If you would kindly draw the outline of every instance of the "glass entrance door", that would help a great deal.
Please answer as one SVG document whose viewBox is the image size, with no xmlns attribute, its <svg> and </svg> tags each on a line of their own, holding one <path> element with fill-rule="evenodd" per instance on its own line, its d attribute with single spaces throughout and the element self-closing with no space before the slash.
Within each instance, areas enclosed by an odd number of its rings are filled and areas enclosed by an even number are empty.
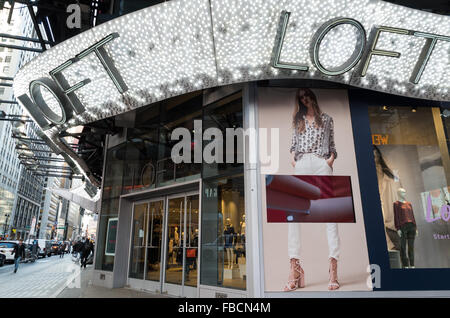
<svg viewBox="0 0 450 318">
<path fill-rule="evenodd" d="M 173 295 L 191 297 L 195 297 L 198 276 L 199 206 L 199 193 L 183 193 L 175 196 L 163 197 L 134 205 L 133 213 L 132 232 L 130 251 L 129 284 L 134 288 L 141 288 Z"/>
<path fill-rule="evenodd" d="M 183 277 L 183 260 L 184 228 L 184 212 L 185 196 L 177 198 L 168 198 L 167 225 L 167 250 L 166 257 L 165 278 L 165 282 L 171 284 L 182 285 Z"/>
<path fill-rule="evenodd" d="M 198 246 L 199 224 L 199 197 L 197 193 L 185 194 L 182 196 L 167 197 L 167 223 L 166 227 L 167 231 L 166 248 L 164 284 L 162 290 L 171 294 L 190 297 L 196 296 L 196 292 L 198 272 Z"/>
<path fill-rule="evenodd" d="M 148 203 L 138 204 L 134 206 L 134 211 L 133 215 L 131 236 L 132 244 L 131 254 L 130 258 L 129 275 L 130 278 L 143 279 L 144 275 L 145 263 L 145 244 L 147 232 L 147 221 Z"/>
<path fill-rule="evenodd" d="M 163 249 L 162 248 L 163 235 L 164 221 L 164 199 L 160 199 L 149 203 L 148 222 L 148 226 L 149 232 L 147 240 L 146 269 L 146 280 L 160 282 L 161 280 L 161 270 L 162 266 L 161 262 L 162 258 L 161 257 Z"/>
</svg>

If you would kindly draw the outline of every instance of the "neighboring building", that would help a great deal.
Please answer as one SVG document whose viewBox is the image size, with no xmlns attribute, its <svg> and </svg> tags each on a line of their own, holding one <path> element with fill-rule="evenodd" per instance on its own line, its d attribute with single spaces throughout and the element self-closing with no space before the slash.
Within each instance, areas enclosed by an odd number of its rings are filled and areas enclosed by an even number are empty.
<svg viewBox="0 0 450 318">
<path fill-rule="evenodd" d="M 73 202 L 69 202 L 69 208 L 67 220 L 68 220 L 67 236 L 66 238 L 68 239 L 75 240 L 76 238 L 81 236 L 82 232 L 82 226 L 81 228 L 82 222 L 81 209 L 79 205 Z"/>
<path fill-rule="evenodd" d="M 56 177 L 47 177 L 41 173 L 36 173 L 36 169 L 32 169 L 33 163 L 25 163 L 27 169 L 21 164 L 19 156 L 23 158 L 23 150 L 16 150 L 17 146 L 33 149 L 32 155 L 40 157 L 39 164 L 54 166 L 59 164 L 52 161 L 56 156 L 50 155 L 49 148 L 39 140 L 38 133 L 39 127 L 33 122 L 17 122 L 0 121 L 0 198 L 0 236 L 8 235 L 12 238 L 28 238 L 33 218 L 36 218 L 34 235 L 43 238 L 55 238 L 59 227 L 64 229 L 61 236 L 66 236 L 68 227 L 66 222 L 69 204 L 66 200 L 60 198 L 44 188 L 48 186 L 66 185 L 64 179 Z M 0 49 L 0 81 L 6 85 L 0 87 L 0 100 L 15 102 L 15 98 L 7 78 L 13 78 L 20 68 L 40 53 L 37 52 L 1 47 Z M 5 35 L 38 39 L 29 10 L 27 6 L 15 7 L 13 11 L 11 23 L 7 23 L 8 16 L 10 11 L 6 8 L 0 11 L 0 28 Z M 59 27 L 57 34 L 53 34 L 53 27 L 58 25 L 59 17 L 47 9 L 38 10 L 33 6 L 39 25 L 39 30 L 44 41 L 61 41 L 70 36 L 79 33 L 79 29 L 71 30 Z M 6 115 L 21 116 L 26 114 L 18 103 L 9 103 L 1 102 L 0 109 Z M 23 40 L 3 37 L 0 43 L 19 46 L 24 46 Z M 83 9 L 83 30 L 89 23 L 86 12 L 86 5 L 82 5 Z M 38 49 L 42 48 L 40 42 L 26 42 L 25 46 L 31 48 Z M 40 3 L 48 8 L 51 4 L 60 6 L 60 2 L 42 1 Z M 59 210 L 61 214 L 60 224 L 57 223 Z M 51 160 L 45 161 L 47 156 L 51 156 Z M 11 136 L 20 137 L 15 139 Z"/>
<path fill-rule="evenodd" d="M 60 188 L 61 182 L 59 178 L 53 177 L 48 177 L 45 182 L 44 187 L 41 205 L 40 225 L 39 238 L 48 239 L 52 239 L 56 238 L 57 229 L 58 221 L 58 215 L 61 208 L 63 208 L 59 206 L 62 204 L 60 197 L 52 192 L 50 189 L 55 188 Z"/>
<path fill-rule="evenodd" d="M 2 199 L 0 205 L 0 232 L 4 235 L 9 235 L 13 232 L 23 233 L 27 224 L 31 224 L 31 217 L 37 215 L 42 187 L 42 181 L 37 178 L 24 177 L 24 170 L 19 160 L 15 149 L 16 145 L 15 141 L 12 137 L 14 127 L 13 123 L 6 121 L 0 121 L 0 196 Z M 0 77 L 3 77 L 0 81 L 6 85 L 0 86 L 0 100 L 5 101 L 0 104 L 0 109 L 4 114 L 16 116 L 22 115 L 22 108 L 15 101 L 12 88 L 5 86 L 10 82 L 5 78 L 12 78 L 23 64 L 36 54 L 32 52 L 17 51 L 11 48 L 0 47 Z M 23 9 L 14 10 L 10 24 L 7 23 L 8 11 L 4 10 L 0 10 L 0 28 L 3 33 L 28 36 L 32 36 L 32 23 L 30 18 L 27 18 L 26 13 Z M 1 43 L 13 45 L 17 45 L 18 40 L 13 39 L 1 38 Z M 34 123 L 31 126 L 37 127 Z M 8 224 L 5 223 L 7 218 Z"/>
<path fill-rule="evenodd" d="M 98 215 L 90 211 L 85 211 L 85 212 L 82 219 L 82 236 L 84 236 L 95 240 L 96 236 L 96 232 L 97 226 Z"/>
</svg>

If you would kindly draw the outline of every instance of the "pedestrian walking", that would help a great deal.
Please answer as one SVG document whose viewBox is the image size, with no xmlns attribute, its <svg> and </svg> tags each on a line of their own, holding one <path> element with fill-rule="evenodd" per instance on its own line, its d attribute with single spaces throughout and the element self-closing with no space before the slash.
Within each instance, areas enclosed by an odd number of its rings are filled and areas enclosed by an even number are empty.
<svg viewBox="0 0 450 318">
<path fill-rule="evenodd" d="M 32 258 L 36 259 L 38 258 L 38 254 L 39 248 L 38 242 L 36 239 L 33 241 L 32 250 Z"/>
<path fill-rule="evenodd" d="M 59 250 L 60 258 L 63 258 L 64 257 L 65 249 L 65 243 L 62 243 L 60 246 Z"/>
<path fill-rule="evenodd" d="M 75 244 L 73 249 L 76 256 L 76 262 L 78 263 L 80 261 L 81 257 L 81 253 L 83 245 L 83 242 L 80 240 L 78 240 Z"/>
<path fill-rule="evenodd" d="M 12 255 L 14 255 L 14 259 L 15 265 L 14 273 L 16 273 L 20 263 L 21 259 L 25 257 L 25 247 L 22 239 L 20 239 L 18 244 L 16 245 L 15 246 L 12 252 Z"/>
<path fill-rule="evenodd" d="M 82 246 L 81 253 L 81 267 L 87 268 L 86 267 L 87 260 L 91 252 L 91 245 L 89 240 L 85 240 Z"/>
</svg>

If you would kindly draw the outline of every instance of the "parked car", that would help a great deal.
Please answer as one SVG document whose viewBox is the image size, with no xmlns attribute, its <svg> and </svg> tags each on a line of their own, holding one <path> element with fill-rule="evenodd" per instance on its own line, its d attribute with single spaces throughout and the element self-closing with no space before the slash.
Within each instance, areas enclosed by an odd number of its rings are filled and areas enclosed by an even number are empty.
<svg viewBox="0 0 450 318">
<path fill-rule="evenodd" d="M 14 256 L 12 253 L 14 247 L 19 243 L 15 241 L 0 241 L 0 253 L 4 254 L 6 258 L 5 261 L 7 262 L 12 261 L 10 262 L 14 262 Z"/>
<path fill-rule="evenodd" d="M 51 245 L 51 254 L 58 255 L 59 253 L 59 248 L 60 244 L 56 242 L 53 242 Z"/>
<path fill-rule="evenodd" d="M 44 239 L 36 239 L 37 240 L 38 246 L 38 257 L 46 257 L 46 256 L 50 257 L 52 252 L 52 245 L 51 241 Z M 29 244 L 34 244 L 32 243 L 36 240 L 34 239 L 31 239 L 26 242 Z"/>
<path fill-rule="evenodd" d="M 0 253 L 0 267 L 1 267 L 5 264 L 6 260 L 6 258 L 5 254 Z"/>
<path fill-rule="evenodd" d="M 14 255 L 12 255 L 12 252 L 14 248 L 20 242 L 16 241 L 1 241 L 0 244 L 0 253 L 4 254 L 5 256 L 5 260 L 14 262 Z M 34 254 L 33 256 L 32 249 L 32 245 L 25 243 L 23 243 L 25 247 L 25 257 L 20 261 L 25 263 L 30 261 L 34 262 L 36 258 Z"/>
</svg>

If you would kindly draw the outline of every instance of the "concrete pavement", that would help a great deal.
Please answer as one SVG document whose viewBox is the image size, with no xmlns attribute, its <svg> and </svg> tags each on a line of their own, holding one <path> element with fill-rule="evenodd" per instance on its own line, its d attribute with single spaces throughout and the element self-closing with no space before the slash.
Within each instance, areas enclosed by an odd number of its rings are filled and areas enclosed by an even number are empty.
<svg viewBox="0 0 450 318">
<path fill-rule="evenodd" d="M 40 259 L 33 263 L 26 263 L 20 264 L 18 271 L 14 274 L 14 264 L 3 265 L 0 269 L 0 298 L 49 298 L 56 297 L 67 285 L 67 283 L 77 276 L 79 269 L 70 259 L 70 255 L 62 259 L 55 255 L 50 258 L 46 258 Z"/>
<path fill-rule="evenodd" d="M 126 288 L 109 289 L 92 285 L 93 265 L 87 265 L 87 269 L 81 269 L 79 264 L 73 262 L 70 253 L 63 258 L 56 255 L 49 258 L 40 259 L 33 263 L 28 263 L 20 264 L 18 272 L 14 273 L 14 264 L 8 264 L 0 268 L 0 298 L 108 298 L 170 298 L 169 296 L 146 292 L 133 290 Z"/>
<path fill-rule="evenodd" d="M 56 298 L 171 298 L 170 296 L 146 292 L 138 291 L 126 288 L 119 288 L 111 289 L 92 285 L 93 278 L 93 271 L 92 264 L 85 269 L 80 270 L 79 278 L 73 280 Z"/>
</svg>

